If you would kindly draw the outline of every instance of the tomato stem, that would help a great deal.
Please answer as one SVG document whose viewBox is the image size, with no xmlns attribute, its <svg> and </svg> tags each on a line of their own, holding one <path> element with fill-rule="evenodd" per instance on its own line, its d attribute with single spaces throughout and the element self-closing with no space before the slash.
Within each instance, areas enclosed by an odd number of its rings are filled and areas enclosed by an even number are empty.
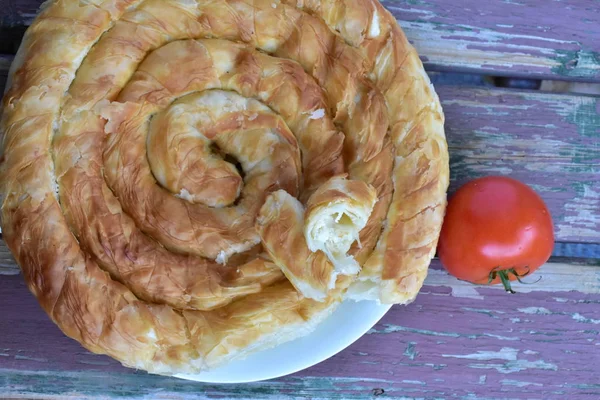
<svg viewBox="0 0 600 400">
<path fill-rule="evenodd" d="M 509 269 L 511 270 L 503 270 L 497 271 L 497 275 L 498 275 L 504 287 L 506 292 L 513 294 L 517 293 L 511 288 L 511 286 L 509 277 L 508 273 L 514 273 L 514 269 Z"/>
<path fill-rule="evenodd" d="M 491 284 L 496 278 L 500 278 L 501 281 L 506 291 L 507 292 L 512 294 L 516 293 L 511 287 L 509 275 L 511 274 L 514 275 L 517 281 L 523 284 L 534 284 L 540 281 L 542 277 L 540 277 L 534 282 L 523 282 L 520 278 L 527 276 L 530 272 L 528 265 L 525 272 L 521 274 L 518 273 L 515 268 L 505 269 L 507 270 L 501 270 L 499 265 L 491 271 L 489 275 L 488 284 Z"/>
</svg>

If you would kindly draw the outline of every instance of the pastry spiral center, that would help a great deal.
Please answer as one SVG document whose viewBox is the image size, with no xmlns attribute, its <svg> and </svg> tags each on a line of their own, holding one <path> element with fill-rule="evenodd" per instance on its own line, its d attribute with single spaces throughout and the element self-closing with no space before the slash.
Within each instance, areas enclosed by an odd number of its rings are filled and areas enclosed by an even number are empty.
<svg viewBox="0 0 600 400">
<path fill-rule="evenodd" d="M 100 113 L 107 121 L 105 129 L 107 137 L 104 153 L 105 177 L 108 185 L 140 228 L 172 251 L 197 255 L 212 259 L 227 260 L 231 255 L 247 251 L 261 241 L 254 227 L 256 215 L 266 196 L 274 190 L 282 189 L 295 196 L 306 193 L 343 168 L 341 155 L 343 134 L 335 130 L 331 117 L 312 118 L 313 112 L 326 109 L 324 94 L 314 81 L 294 62 L 265 55 L 247 46 L 216 39 L 174 41 L 161 47 L 148 55 L 119 94 L 117 101 L 100 107 Z M 212 142 L 239 161 L 245 173 L 241 193 L 242 179 L 233 166 L 210 151 Z"/>
<path fill-rule="evenodd" d="M 272 152 L 283 142 L 295 143 L 294 135 L 279 116 L 257 100 L 245 98 L 235 93 L 221 90 L 211 90 L 185 96 L 151 119 L 147 141 L 147 154 L 153 175 L 161 185 L 179 197 L 193 203 L 200 203 L 210 207 L 224 207 L 232 205 L 239 198 L 245 180 L 232 161 L 237 161 L 247 181 L 255 180 L 270 163 Z"/>
</svg>

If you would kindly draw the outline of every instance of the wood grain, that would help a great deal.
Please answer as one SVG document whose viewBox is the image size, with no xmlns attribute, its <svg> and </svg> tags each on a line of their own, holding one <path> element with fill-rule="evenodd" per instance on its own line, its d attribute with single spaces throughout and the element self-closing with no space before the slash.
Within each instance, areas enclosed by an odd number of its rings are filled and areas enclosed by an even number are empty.
<svg viewBox="0 0 600 400">
<path fill-rule="evenodd" d="M 499 289 L 472 287 L 476 296 L 466 296 L 451 286 L 426 285 L 414 304 L 406 307 L 395 306 L 370 332 L 347 349 L 327 361 L 292 376 L 270 381 L 243 385 L 217 385 L 193 383 L 149 375 L 122 367 L 108 357 L 91 354 L 60 333 L 29 294 L 20 276 L 2 276 L 0 280 L 0 302 L 5 308 L 0 321 L 0 397 L 40 395 L 57 398 L 81 398 L 100 394 L 107 397 L 188 399 L 213 397 L 267 399 L 310 397 L 328 399 L 338 398 L 357 399 L 370 398 L 376 389 L 383 389 L 386 398 L 440 398 L 499 399 L 512 398 L 577 399 L 600 394 L 595 372 L 600 342 L 600 294 L 586 294 L 575 292 L 531 292 L 527 294 L 508 295 Z M 547 264 L 542 270 L 555 268 Z"/>
<path fill-rule="evenodd" d="M 600 81 L 600 16 L 597 0 L 556 0 L 552 1 L 536 0 L 466 0 L 458 2 L 443 0 L 382 0 L 383 4 L 396 16 L 410 40 L 414 43 L 425 62 L 426 68 L 437 71 L 469 71 L 494 75 L 563 79 L 568 80 Z M 14 26 L 31 23 L 42 0 L 0 0 L 5 17 L 0 19 L 0 24 Z"/>
</svg>

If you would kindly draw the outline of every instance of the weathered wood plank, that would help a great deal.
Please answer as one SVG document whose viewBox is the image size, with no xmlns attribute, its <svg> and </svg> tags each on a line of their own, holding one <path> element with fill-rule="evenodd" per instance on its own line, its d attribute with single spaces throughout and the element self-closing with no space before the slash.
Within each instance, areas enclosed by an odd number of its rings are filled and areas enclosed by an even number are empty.
<svg viewBox="0 0 600 400">
<path fill-rule="evenodd" d="M 547 203 L 553 216 L 557 241 L 600 243 L 600 192 L 597 187 L 600 168 L 600 99 L 594 97 L 559 95 L 536 92 L 489 89 L 470 89 L 458 87 L 437 87 L 446 115 L 446 130 L 451 158 L 451 192 L 467 180 L 480 176 L 494 174 L 508 175 L 524 181 L 536 189 Z"/>
<path fill-rule="evenodd" d="M 424 59 L 426 67 L 432 70 L 476 71 L 494 75 L 516 76 L 595 81 L 600 81 L 600 14 L 596 0 L 545 1 L 541 0 L 521 0 L 517 1 L 497 0 L 482 1 L 472 0 L 453 2 L 442 0 L 424 1 L 402 0 L 382 0 L 383 4 L 396 16 L 406 33 Z"/>
<path fill-rule="evenodd" d="M 468 398 L 472 399 L 531 398 L 562 398 L 575 399 L 600 395 L 595 369 L 599 360 L 600 330 L 600 294 L 585 294 L 577 292 L 533 292 L 526 294 L 509 295 L 498 289 L 473 287 L 476 296 L 465 296 L 452 286 L 425 286 L 415 303 L 407 307 L 394 307 L 369 333 L 343 352 L 316 366 L 288 377 L 261 383 L 238 385 L 216 385 L 189 383 L 125 369 L 109 358 L 88 353 L 75 342 L 63 336 L 43 312 L 28 292 L 20 276 L 2 276 L 0 280 L 0 303 L 5 307 L 0 322 L 0 397 L 45 395 L 63 398 L 69 393 L 73 398 L 102 394 L 107 396 L 140 398 L 151 396 L 180 399 L 210 397 L 272 399 L 305 397 L 363 399 L 372 395 L 374 389 L 383 389 L 387 398 Z M 554 269 L 548 264 L 544 269 Z"/>
<path fill-rule="evenodd" d="M 444 0 L 417 1 L 413 0 L 383 0 L 383 4 L 396 16 L 407 35 L 419 51 L 428 69 L 438 71 L 473 71 L 492 75 L 517 76 L 592 81 L 600 81 L 600 15 L 597 0 L 562 0 L 554 1 L 532 0 L 509 1 L 503 0 L 467 0 L 459 2 L 449 2 Z M 6 16 L 0 19 L 0 24 L 10 25 L 29 24 L 43 0 L 2 0 L 0 3 L 8 3 L 4 8 Z"/>
</svg>

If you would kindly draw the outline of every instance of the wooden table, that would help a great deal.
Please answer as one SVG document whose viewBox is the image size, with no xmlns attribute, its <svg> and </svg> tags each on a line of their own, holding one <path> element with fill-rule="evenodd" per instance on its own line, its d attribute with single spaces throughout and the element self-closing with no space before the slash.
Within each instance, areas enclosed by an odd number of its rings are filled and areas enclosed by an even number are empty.
<svg viewBox="0 0 600 400">
<path fill-rule="evenodd" d="M 552 260 L 540 270 L 541 281 L 534 285 L 517 287 L 519 294 L 509 295 L 497 287 L 476 287 L 453 279 L 434 261 L 424 287 L 416 302 L 406 307 L 395 306 L 366 336 L 333 358 L 297 374 L 271 381 L 239 385 L 200 384 L 128 370 L 107 357 L 91 354 L 60 333 L 35 302 L 4 244 L 0 249 L 0 398 L 141 398 L 148 399 L 231 398 L 273 399 L 286 398 L 353 398 L 500 399 L 508 398 L 557 399 L 600 399 L 600 97 L 498 88 L 491 85 L 472 86 L 481 78 L 447 75 L 458 72 L 533 79 L 551 79 L 600 83 L 600 3 L 596 0 L 462 0 L 393 0 L 385 1 L 421 54 L 435 82 L 447 116 L 446 130 L 451 154 L 452 190 L 467 180 L 489 174 L 507 174 L 530 184 L 544 197 L 554 217 L 557 243 Z M 34 17 L 40 0 L 0 0 L 0 52 L 12 53 L 25 25 Z M 0 55 L 0 89 L 4 83 L 11 54 Z"/>
</svg>

